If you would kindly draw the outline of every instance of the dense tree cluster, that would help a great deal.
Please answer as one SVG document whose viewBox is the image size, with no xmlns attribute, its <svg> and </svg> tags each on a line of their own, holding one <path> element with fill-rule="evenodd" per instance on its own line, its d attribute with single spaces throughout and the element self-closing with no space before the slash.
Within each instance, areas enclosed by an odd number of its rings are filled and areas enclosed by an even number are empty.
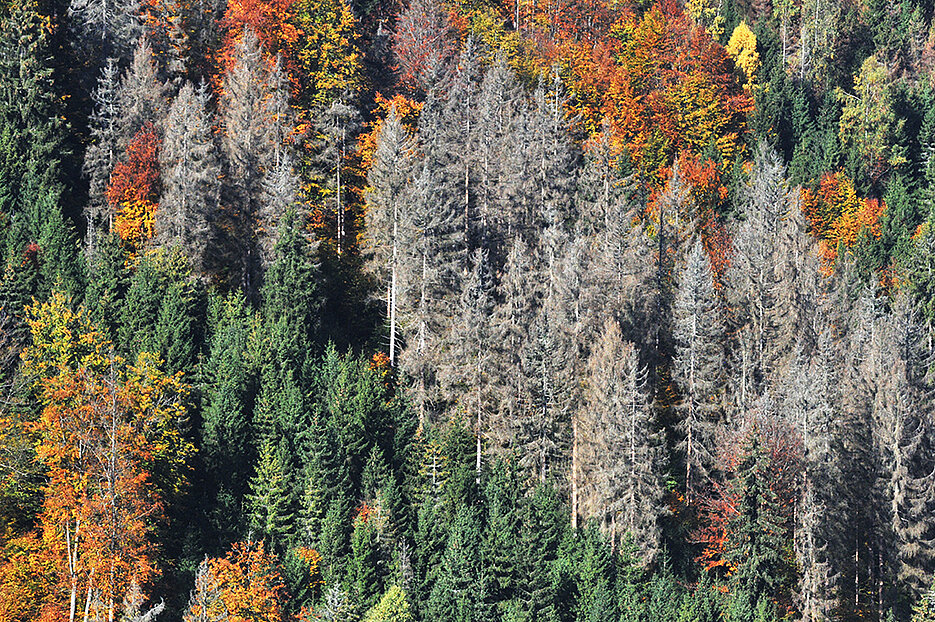
<svg viewBox="0 0 935 622">
<path fill-rule="evenodd" d="M 0 7 L 0 622 L 151 621 L 625 621 L 931 620 L 935 615 L 935 76 L 932 3 L 921 0 L 749 0 L 389 2 L 385 0 L 26 1 Z"/>
</svg>

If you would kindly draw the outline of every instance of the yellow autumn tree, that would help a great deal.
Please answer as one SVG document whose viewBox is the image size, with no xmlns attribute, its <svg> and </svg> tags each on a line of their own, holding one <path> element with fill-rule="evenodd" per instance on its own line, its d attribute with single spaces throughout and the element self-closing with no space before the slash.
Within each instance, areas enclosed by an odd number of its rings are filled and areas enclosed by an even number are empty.
<svg viewBox="0 0 935 622">
<path fill-rule="evenodd" d="M 863 63 L 859 72 L 855 77 L 853 94 L 838 88 L 837 95 L 843 106 L 839 124 L 840 139 L 845 147 L 860 154 L 871 178 L 878 179 L 888 170 L 905 162 L 905 158 L 897 151 L 892 150 L 904 122 L 903 118 L 899 120 L 893 108 L 894 85 L 891 73 L 875 56 L 870 56 Z"/>
<path fill-rule="evenodd" d="M 346 0 L 298 0 L 294 7 L 296 24 L 304 35 L 296 44 L 295 55 L 303 77 L 303 104 L 312 109 L 324 108 L 344 93 L 358 90 L 362 83 L 362 55 L 359 48 L 357 32 L 358 28 L 357 19 Z"/>
<path fill-rule="evenodd" d="M 34 531 L 9 543 L 0 560 L 0 583 L 22 586 L 8 600 L 0 599 L 1 608 L 16 613 L 0 620 L 40 620 L 48 622 L 74 618 L 77 607 L 99 619 L 112 619 L 115 606 L 137 585 L 146 583 L 158 574 L 156 537 L 164 501 L 184 489 L 193 446 L 184 434 L 188 388 L 178 375 L 169 376 L 160 370 L 161 361 L 145 352 L 130 366 L 113 354 L 111 344 L 97 331 L 83 309 L 73 310 L 63 295 L 55 292 L 48 301 L 28 307 L 26 315 L 32 342 L 22 354 L 23 369 L 42 411 L 36 417 L 19 419 L 16 423 L 33 444 L 37 468 L 41 469 L 43 504 Z"/>
<path fill-rule="evenodd" d="M 726 49 L 742 76 L 744 88 L 749 91 L 755 88 L 757 75 L 760 65 L 760 60 L 757 50 L 757 40 L 755 34 L 747 25 L 745 21 L 741 21 L 734 30 L 727 45 Z"/>
<path fill-rule="evenodd" d="M 714 39 L 719 40 L 724 32 L 724 18 L 720 10 L 720 2 L 713 0 L 687 0 L 685 5 L 686 10 L 693 21 L 705 27 Z"/>
</svg>

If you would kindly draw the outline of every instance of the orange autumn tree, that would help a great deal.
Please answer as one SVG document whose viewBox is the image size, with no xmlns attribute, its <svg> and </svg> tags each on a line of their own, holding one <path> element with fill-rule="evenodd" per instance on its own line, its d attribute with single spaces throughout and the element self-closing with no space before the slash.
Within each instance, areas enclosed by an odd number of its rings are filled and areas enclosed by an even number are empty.
<svg viewBox="0 0 935 622">
<path fill-rule="evenodd" d="M 876 199 L 861 198 L 857 194 L 852 181 L 842 173 L 824 173 L 815 189 L 805 188 L 802 192 L 802 208 L 811 225 L 812 233 L 820 240 L 822 257 L 829 264 L 836 258 L 838 246 L 852 247 L 856 242 L 861 231 L 866 228 L 873 237 L 881 236 L 881 220 L 886 208 L 884 203 Z"/>
<path fill-rule="evenodd" d="M 24 370 L 35 386 L 42 409 L 36 420 L 22 423 L 35 441 L 37 459 L 47 473 L 37 531 L 10 544 L 15 548 L 0 561 L 0 582 L 16 576 L 18 584 L 28 587 L 5 610 L 18 612 L 10 620 L 72 621 L 92 615 L 97 619 L 113 619 L 115 608 L 136 585 L 143 585 L 157 575 L 152 534 L 159 520 L 164 491 L 182 488 L 193 447 L 178 431 L 185 413 L 183 405 L 188 389 L 178 376 L 167 376 L 158 370 L 158 359 L 143 353 L 135 365 L 127 366 L 111 353 L 111 346 L 92 326 L 84 312 L 70 310 L 64 297 L 56 293 L 45 303 L 29 307 L 27 316 L 33 344 L 23 352 Z M 160 473 L 157 481 L 150 472 Z"/>
<path fill-rule="evenodd" d="M 127 147 L 126 161 L 120 162 L 114 167 L 106 193 L 106 197 L 115 214 L 114 227 L 121 240 L 133 252 L 137 252 L 153 237 L 156 210 L 159 193 L 159 175 L 158 152 L 160 145 L 160 140 L 151 123 L 147 123 L 137 134 Z"/>
<path fill-rule="evenodd" d="M 346 0 L 232 0 L 228 5 L 221 24 L 225 31 L 223 43 L 217 57 L 220 72 L 224 73 L 233 67 L 236 47 L 247 30 L 253 31 L 260 43 L 271 65 L 278 56 L 289 79 L 293 98 L 301 113 L 324 108 L 345 92 L 354 92 L 361 88 L 363 75 L 362 56 L 358 40 L 358 21 Z"/>
<path fill-rule="evenodd" d="M 716 149 L 721 163 L 731 163 L 743 150 L 743 135 L 746 131 L 746 115 L 752 108 L 752 98 L 737 81 L 731 60 L 725 51 L 702 26 L 692 22 L 676 1 L 662 0 L 654 5 L 640 17 L 621 12 L 607 31 L 595 44 L 573 40 L 559 41 L 557 52 L 572 99 L 569 104 L 572 113 L 583 120 L 586 130 L 596 131 L 603 117 L 611 119 L 615 133 L 645 175 L 657 182 L 664 179 L 659 170 L 670 164 L 678 153 L 686 150 L 697 155 Z"/>
<path fill-rule="evenodd" d="M 184 622 L 201 622 L 209 620 L 224 620 L 228 622 L 281 622 L 284 618 L 282 607 L 285 591 L 285 587 L 273 556 L 265 550 L 262 542 L 243 542 L 234 544 L 230 552 L 223 558 L 208 558 L 203 561 L 196 574 L 195 585 L 188 607 L 183 617 Z"/>
</svg>

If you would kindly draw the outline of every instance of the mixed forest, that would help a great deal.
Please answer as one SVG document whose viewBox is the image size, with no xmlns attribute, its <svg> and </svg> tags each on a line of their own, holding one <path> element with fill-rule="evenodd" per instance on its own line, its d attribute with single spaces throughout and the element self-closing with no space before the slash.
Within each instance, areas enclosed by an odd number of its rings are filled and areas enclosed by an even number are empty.
<svg viewBox="0 0 935 622">
<path fill-rule="evenodd" d="M 0 622 L 409 622 L 623 622 L 934 621 L 935 603 L 935 2 L 911 0 L 0 0 Z"/>
</svg>

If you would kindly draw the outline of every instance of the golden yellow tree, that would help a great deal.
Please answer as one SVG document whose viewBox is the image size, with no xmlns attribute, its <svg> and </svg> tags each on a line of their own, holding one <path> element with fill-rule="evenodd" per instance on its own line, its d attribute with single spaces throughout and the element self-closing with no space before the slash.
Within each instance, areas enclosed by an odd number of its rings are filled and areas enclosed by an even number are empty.
<svg viewBox="0 0 935 622">
<path fill-rule="evenodd" d="M 760 60 L 757 50 L 757 40 L 755 34 L 747 25 L 745 21 L 741 21 L 735 28 L 727 45 L 726 50 L 734 61 L 735 65 L 742 75 L 744 88 L 749 91 L 755 87 L 757 74 L 760 66 Z"/>
</svg>

